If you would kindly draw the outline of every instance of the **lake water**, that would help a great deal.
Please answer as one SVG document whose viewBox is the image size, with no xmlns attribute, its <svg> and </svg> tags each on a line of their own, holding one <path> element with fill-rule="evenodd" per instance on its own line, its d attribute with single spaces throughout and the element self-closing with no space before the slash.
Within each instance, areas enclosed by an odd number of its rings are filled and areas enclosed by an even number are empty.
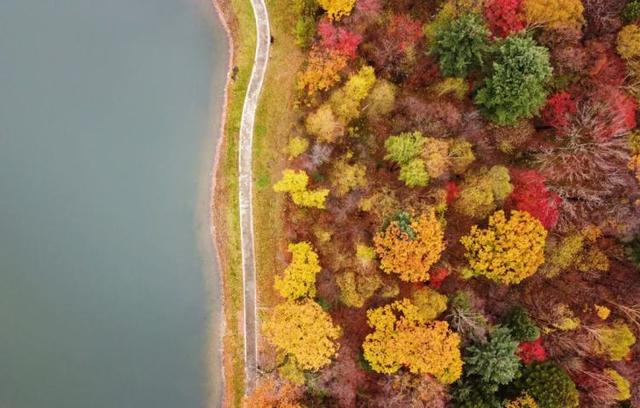
<svg viewBox="0 0 640 408">
<path fill-rule="evenodd" d="M 209 331 L 219 325 L 218 290 L 208 229 L 209 177 L 217 134 L 227 62 L 227 42 L 210 0 L 1 0 L 0 5 L 0 408 L 185 408 L 205 406 L 209 395 L 214 405 L 219 399 L 219 377 L 209 378 L 210 350 L 220 346 L 210 343 Z"/>
</svg>

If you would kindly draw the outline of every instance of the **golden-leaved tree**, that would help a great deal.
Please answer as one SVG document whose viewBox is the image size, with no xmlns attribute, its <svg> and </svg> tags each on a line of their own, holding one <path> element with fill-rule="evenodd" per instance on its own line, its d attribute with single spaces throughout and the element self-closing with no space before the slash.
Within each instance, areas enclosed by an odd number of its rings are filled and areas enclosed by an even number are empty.
<svg viewBox="0 0 640 408">
<path fill-rule="evenodd" d="M 282 179 L 274 185 L 274 191 L 279 192 L 288 192 L 290 195 L 294 203 L 300 206 L 305 207 L 324 209 L 325 207 L 326 198 L 329 193 L 328 189 L 309 190 L 307 189 L 309 178 L 305 171 L 301 170 L 297 171 L 289 169 L 284 170 Z"/>
<path fill-rule="evenodd" d="M 282 296 L 292 300 L 298 299 L 304 297 L 314 297 L 316 293 L 315 283 L 317 274 L 322 270 L 318 260 L 318 256 L 309 242 L 300 242 L 298 243 L 290 243 L 287 248 L 292 255 L 292 261 L 284 271 L 284 277 L 276 276 L 274 286 Z"/>
<path fill-rule="evenodd" d="M 429 269 L 439 258 L 445 248 L 444 237 L 444 229 L 442 224 L 438 219 L 433 208 L 416 217 L 412 217 L 403 212 L 391 222 L 384 231 L 379 232 L 374 238 L 375 250 L 380 259 L 380 268 L 387 273 L 396 273 L 403 281 L 416 282 L 429 280 Z"/>
<path fill-rule="evenodd" d="M 404 299 L 382 307 L 371 309 L 367 312 L 368 324 L 375 330 L 365 338 L 363 346 L 365 358 L 374 370 L 381 373 L 390 374 L 397 372 L 400 368 L 405 367 L 412 373 L 424 375 L 430 374 L 443 384 L 451 384 L 461 376 L 463 364 L 460 351 L 460 336 L 450 330 L 448 323 L 444 321 L 430 321 L 420 308 L 408 299 Z"/>
<path fill-rule="evenodd" d="M 583 13 L 584 7 L 581 0 L 523 0 L 522 7 L 526 21 L 531 24 L 542 24 L 554 29 L 565 28 L 573 28 L 580 29 L 584 21 Z"/>
<path fill-rule="evenodd" d="M 523 211 L 511 211 L 508 221 L 503 210 L 494 213 L 489 219 L 488 228 L 484 229 L 473 226 L 469 235 L 462 237 L 461 242 L 466 250 L 465 256 L 469 263 L 469 268 L 466 272 L 470 275 L 480 275 L 503 284 L 518 284 L 524 279 L 534 274 L 544 262 L 544 251 L 547 232 L 540 222 L 528 213 Z"/>
<path fill-rule="evenodd" d="M 355 4 L 356 0 L 319 0 L 318 3 L 327 13 L 328 17 L 333 20 L 338 20 L 350 14 L 352 9 Z"/>
<path fill-rule="evenodd" d="M 314 301 L 308 299 L 301 302 L 287 301 L 276 306 L 263 324 L 262 328 L 265 336 L 270 343 L 292 360 L 298 369 L 315 371 L 331 363 L 331 358 L 335 356 L 338 348 L 336 341 L 341 335 L 341 329 L 334 325 L 329 315 Z"/>
</svg>

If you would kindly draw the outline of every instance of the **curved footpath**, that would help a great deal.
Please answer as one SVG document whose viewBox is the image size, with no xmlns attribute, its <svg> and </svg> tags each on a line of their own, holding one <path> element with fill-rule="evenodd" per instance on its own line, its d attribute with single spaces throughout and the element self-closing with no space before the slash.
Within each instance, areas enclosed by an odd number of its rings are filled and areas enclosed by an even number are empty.
<svg viewBox="0 0 640 408">
<path fill-rule="evenodd" d="M 258 332 L 257 309 L 256 276 L 252 203 L 253 183 L 252 158 L 253 135 L 257 106 L 268 62 L 270 43 L 270 28 L 267 10 L 264 0 L 251 0 L 255 18 L 257 33 L 255 58 L 250 80 L 244 102 L 239 134 L 239 205 L 242 262 L 244 297 L 244 332 L 246 392 L 251 392 L 255 385 L 257 374 L 257 342 Z"/>
</svg>

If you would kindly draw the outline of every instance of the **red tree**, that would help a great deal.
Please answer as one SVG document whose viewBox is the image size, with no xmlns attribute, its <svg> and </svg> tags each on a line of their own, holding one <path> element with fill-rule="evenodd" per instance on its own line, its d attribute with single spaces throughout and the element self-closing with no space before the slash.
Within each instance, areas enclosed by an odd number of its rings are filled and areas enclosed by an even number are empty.
<svg viewBox="0 0 640 408">
<path fill-rule="evenodd" d="M 528 364 L 535 362 L 541 362 L 546 360 L 546 352 L 542 344 L 542 339 L 541 337 L 533 341 L 520 343 L 518 349 L 517 353 L 523 363 Z"/>
<path fill-rule="evenodd" d="M 524 23 L 520 17 L 521 13 L 520 10 L 521 0 L 490 0 L 485 3 L 484 15 L 490 29 L 494 36 L 503 38 L 508 36 L 509 34 L 520 31 L 524 29 Z"/>
<path fill-rule="evenodd" d="M 413 46 L 423 36 L 422 25 L 419 21 L 414 20 L 407 15 L 401 14 L 403 15 L 394 15 L 389 23 L 387 31 L 388 38 L 395 44 L 396 44 L 400 51 L 403 51 L 409 47 Z"/>
<path fill-rule="evenodd" d="M 438 289 L 450 273 L 447 268 L 442 267 L 436 269 L 430 273 L 429 286 L 433 289 Z"/>
<path fill-rule="evenodd" d="M 636 118 L 637 102 L 631 97 L 620 90 L 609 86 L 600 86 L 591 96 L 591 104 L 598 110 L 595 118 L 594 139 L 603 141 L 611 139 L 614 136 L 618 136 L 636 127 Z"/>
<path fill-rule="evenodd" d="M 571 116 L 577 112 L 577 108 L 576 103 L 568 92 L 558 92 L 549 97 L 546 105 L 542 112 L 542 120 L 547 124 L 557 129 L 562 129 L 569 125 Z"/>
<path fill-rule="evenodd" d="M 527 212 L 540 221 L 546 229 L 550 229 L 554 227 L 558 220 L 559 212 L 558 210 L 561 203 L 561 199 L 556 193 L 549 191 L 545 185 L 545 179 L 541 174 L 533 170 L 522 170 L 512 169 L 510 173 L 514 186 L 514 190 L 508 198 L 506 204 L 508 208 L 514 209 Z"/>
<path fill-rule="evenodd" d="M 357 54 L 357 48 L 363 38 L 358 34 L 336 26 L 325 20 L 322 20 L 318 26 L 318 32 L 320 36 L 321 44 L 326 50 L 332 51 L 352 59 L 356 58 Z"/>
</svg>

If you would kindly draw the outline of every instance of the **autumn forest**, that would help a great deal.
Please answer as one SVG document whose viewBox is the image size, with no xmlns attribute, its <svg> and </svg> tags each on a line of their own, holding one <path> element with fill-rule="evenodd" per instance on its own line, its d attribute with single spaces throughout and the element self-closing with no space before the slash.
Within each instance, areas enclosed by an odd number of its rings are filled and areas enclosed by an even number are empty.
<svg viewBox="0 0 640 408">
<path fill-rule="evenodd" d="M 521 408 L 640 407 L 640 237 L 640 130 L 636 129 L 640 84 L 640 0 L 292 0 L 298 22 L 291 29 L 306 59 L 296 77 L 296 116 L 283 158 L 287 167 L 269 187 L 287 199 L 282 212 L 287 246 L 280 255 L 285 265 L 272 280 L 280 303 L 261 314 L 261 336 L 267 348 L 257 388 L 244 402 L 247 407 L 406 407 Z"/>
</svg>

